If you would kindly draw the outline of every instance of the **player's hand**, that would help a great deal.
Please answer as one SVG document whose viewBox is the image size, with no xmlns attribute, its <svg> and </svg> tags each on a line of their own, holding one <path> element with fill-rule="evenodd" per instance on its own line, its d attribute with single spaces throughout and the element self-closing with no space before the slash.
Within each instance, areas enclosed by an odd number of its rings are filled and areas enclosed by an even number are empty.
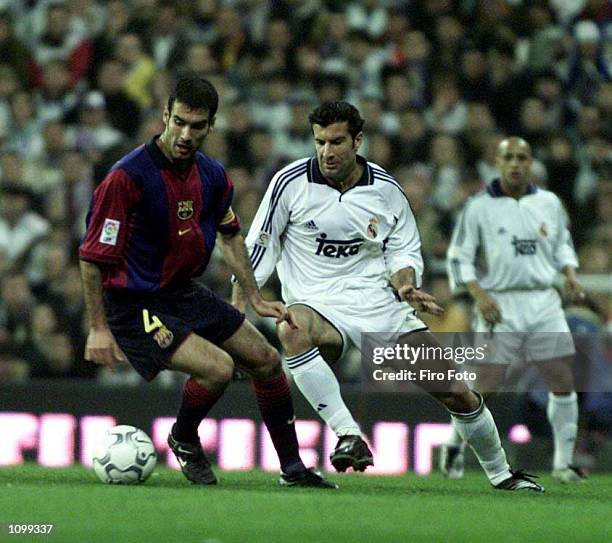
<svg viewBox="0 0 612 543">
<path fill-rule="evenodd" d="M 585 293 L 583 288 L 581 284 L 574 278 L 566 278 L 564 288 L 565 288 L 565 292 L 570 301 L 575 302 L 582 302 L 585 298 Z"/>
<path fill-rule="evenodd" d="M 285 320 L 292 329 L 297 329 L 298 327 L 291 313 L 283 303 L 279 302 L 269 302 L 260 298 L 255 301 L 251 300 L 251 304 L 259 316 L 266 317 L 272 317 L 276 319 L 276 324 L 279 324 Z"/>
<path fill-rule="evenodd" d="M 440 315 L 444 313 L 444 309 L 437 304 L 435 297 L 425 292 L 418 290 L 412 285 L 405 285 L 398 288 L 398 295 L 402 301 L 406 301 L 419 312 L 424 312 L 436 315 Z"/>
<path fill-rule="evenodd" d="M 501 310 L 494 298 L 484 291 L 482 291 L 475 300 L 477 305 L 478 309 L 487 323 L 494 325 L 502 321 L 502 317 Z"/>
<path fill-rule="evenodd" d="M 85 349 L 85 359 L 100 365 L 107 366 L 112 369 L 116 362 L 127 362 L 127 358 L 120 348 L 109 329 L 90 329 Z"/>
</svg>

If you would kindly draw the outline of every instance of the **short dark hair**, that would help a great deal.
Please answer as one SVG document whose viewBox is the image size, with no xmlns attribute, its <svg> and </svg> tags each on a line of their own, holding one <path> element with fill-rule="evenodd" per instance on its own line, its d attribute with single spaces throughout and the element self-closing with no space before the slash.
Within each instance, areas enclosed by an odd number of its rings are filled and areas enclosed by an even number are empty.
<svg viewBox="0 0 612 543">
<path fill-rule="evenodd" d="M 325 103 L 316 108 L 309 116 L 309 121 L 311 125 L 317 124 L 324 127 L 334 123 L 347 122 L 349 131 L 353 139 L 362 131 L 365 121 L 361 117 L 359 112 L 355 106 L 347 102 L 340 101 Z"/>
<path fill-rule="evenodd" d="M 195 75 L 187 75 L 179 79 L 173 91 L 169 97 L 167 105 L 169 113 L 172 111 L 173 103 L 177 101 L 182 103 L 193 109 L 208 109 L 209 121 L 217 113 L 219 98 L 217 91 L 212 83 L 208 80 L 202 77 Z"/>
</svg>

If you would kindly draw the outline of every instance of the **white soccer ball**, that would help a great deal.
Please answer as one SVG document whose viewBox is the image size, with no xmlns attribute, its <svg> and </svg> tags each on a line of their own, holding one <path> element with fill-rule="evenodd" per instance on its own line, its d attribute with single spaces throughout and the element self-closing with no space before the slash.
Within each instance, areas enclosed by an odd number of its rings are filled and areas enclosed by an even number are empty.
<svg viewBox="0 0 612 543">
<path fill-rule="evenodd" d="M 130 425 L 118 425 L 106 431 L 95 449 L 93 460 L 94 471 L 102 482 L 113 484 L 136 484 L 145 482 L 151 474 L 156 464 L 157 456 L 153 443 L 147 434 L 142 430 Z"/>
</svg>

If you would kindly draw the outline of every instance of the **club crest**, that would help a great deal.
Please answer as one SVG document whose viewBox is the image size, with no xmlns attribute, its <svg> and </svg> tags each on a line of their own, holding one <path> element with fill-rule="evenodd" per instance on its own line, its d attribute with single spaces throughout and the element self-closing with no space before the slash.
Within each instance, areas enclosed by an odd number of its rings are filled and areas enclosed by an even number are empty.
<svg viewBox="0 0 612 543">
<path fill-rule="evenodd" d="M 187 220 L 191 218 L 194 213 L 193 202 L 191 199 L 186 201 L 177 201 L 177 215 L 179 219 L 183 220 Z"/>
<path fill-rule="evenodd" d="M 168 347 L 172 344 L 174 337 L 173 333 L 169 329 L 163 326 L 152 336 L 162 350 Z"/>
<path fill-rule="evenodd" d="M 547 227 L 546 223 L 542 223 L 540 226 L 539 231 L 540 235 L 545 238 L 546 238 L 548 234 Z"/>
<path fill-rule="evenodd" d="M 378 221 L 375 217 L 373 217 L 369 219 L 369 224 L 367 228 L 367 231 L 368 235 L 372 238 L 376 238 L 378 233 L 377 227 Z"/>
</svg>

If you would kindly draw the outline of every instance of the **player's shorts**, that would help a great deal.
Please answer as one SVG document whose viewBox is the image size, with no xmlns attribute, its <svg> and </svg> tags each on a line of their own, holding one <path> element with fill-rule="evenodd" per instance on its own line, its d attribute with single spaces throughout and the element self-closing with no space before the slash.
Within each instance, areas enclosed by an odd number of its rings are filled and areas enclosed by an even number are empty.
<svg viewBox="0 0 612 543">
<path fill-rule="evenodd" d="M 182 286 L 144 295 L 137 295 L 116 291 L 104 291 L 104 302 L 108 324 L 117 342 L 136 371 L 147 381 L 152 381 L 161 370 L 166 369 L 173 354 L 192 332 L 217 345 L 231 337 L 243 323 L 245 315 L 198 283 L 192 282 Z"/>
<path fill-rule="evenodd" d="M 476 341 L 480 344 L 487 343 L 490 355 L 481 363 L 499 365 L 507 365 L 519 362 L 533 362 L 551 360 L 571 356 L 575 353 L 574 342 L 562 309 L 560 296 L 554 288 L 542 290 L 495 292 L 488 293 L 496 300 L 501 310 L 503 320 L 492 328 L 485 320 L 478 310 L 475 310 L 473 329 L 476 333 Z"/>
<path fill-rule="evenodd" d="M 361 351 L 361 333 L 376 333 L 386 346 L 404 334 L 428 329 L 427 325 L 417 317 L 414 309 L 405 302 L 400 302 L 396 297 L 391 289 L 354 289 L 322 301 L 314 300 L 294 301 L 288 306 L 301 305 L 309 307 L 321 315 L 339 332 L 343 343 L 341 357 L 345 355 L 352 342 Z"/>
</svg>

